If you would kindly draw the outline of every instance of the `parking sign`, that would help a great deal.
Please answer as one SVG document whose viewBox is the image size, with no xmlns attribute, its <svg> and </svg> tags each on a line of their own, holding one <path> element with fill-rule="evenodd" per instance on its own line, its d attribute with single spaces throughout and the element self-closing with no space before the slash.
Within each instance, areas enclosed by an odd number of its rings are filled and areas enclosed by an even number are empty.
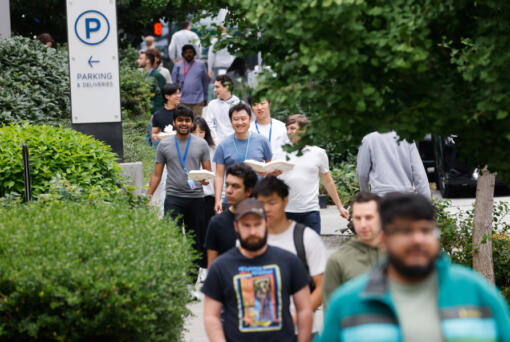
<svg viewBox="0 0 510 342">
<path fill-rule="evenodd" d="M 114 0 L 67 0 L 67 19 L 72 113 L 72 124 L 120 122 L 121 117 L 117 29 L 116 10 L 116 4 Z"/>
</svg>

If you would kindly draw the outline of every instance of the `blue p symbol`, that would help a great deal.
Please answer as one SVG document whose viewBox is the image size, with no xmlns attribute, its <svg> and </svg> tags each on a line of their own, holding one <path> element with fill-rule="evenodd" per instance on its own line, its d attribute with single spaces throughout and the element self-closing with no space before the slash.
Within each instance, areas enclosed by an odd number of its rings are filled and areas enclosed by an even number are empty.
<svg viewBox="0 0 510 342">
<path fill-rule="evenodd" d="M 99 20 L 95 18 L 87 18 L 85 19 L 86 39 L 90 39 L 90 33 L 93 32 L 99 31 L 101 24 Z M 91 26 L 94 22 L 95 26 Z"/>
</svg>

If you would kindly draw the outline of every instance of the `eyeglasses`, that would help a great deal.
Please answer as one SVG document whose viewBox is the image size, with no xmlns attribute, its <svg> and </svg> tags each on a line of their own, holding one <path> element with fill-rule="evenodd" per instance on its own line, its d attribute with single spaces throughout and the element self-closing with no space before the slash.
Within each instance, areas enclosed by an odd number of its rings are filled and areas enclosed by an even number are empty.
<svg viewBox="0 0 510 342">
<path fill-rule="evenodd" d="M 388 227 L 391 229 L 387 229 L 386 234 L 391 235 L 396 235 L 401 236 L 407 238 L 409 238 L 413 236 L 418 232 L 425 237 L 432 238 L 430 237 L 439 238 L 440 236 L 440 232 L 439 228 L 435 227 L 425 227 L 417 229 L 408 228 L 404 227 Z"/>
</svg>

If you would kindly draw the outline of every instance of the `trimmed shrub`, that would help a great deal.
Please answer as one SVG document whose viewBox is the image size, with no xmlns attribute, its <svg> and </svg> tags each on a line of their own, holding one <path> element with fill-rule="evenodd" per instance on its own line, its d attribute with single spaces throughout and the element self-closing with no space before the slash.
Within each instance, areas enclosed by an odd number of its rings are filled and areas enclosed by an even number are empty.
<svg viewBox="0 0 510 342">
<path fill-rule="evenodd" d="M 38 41 L 23 37 L 0 39 L 0 123 L 10 123 L 25 120 L 38 123 L 42 122 L 46 123 L 55 122 L 63 118 L 70 118 L 70 95 L 68 71 L 68 58 L 65 50 L 58 50 L 47 47 Z"/>
<path fill-rule="evenodd" d="M 141 116 L 148 117 L 150 114 L 150 106 L 151 86 L 150 82 L 145 79 L 145 72 L 137 69 L 136 61 L 138 57 L 138 51 L 132 47 L 120 50 L 119 49 L 120 63 L 120 79 L 121 99 L 122 113 L 124 118 Z"/>
<path fill-rule="evenodd" d="M 192 300 L 187 291 L 193 259 L 191 242 L 183 236 L 172 221 L 159 221 L 157 213 L 144 206 L 134 208 L 124 203 L 100 204 L 96 203 L 54 202 L 47 203 L 38 202 L 0 209 L 0 316 L 0 340 L 51 341 L 179 341 L 184 320 L 188 312 L 185 305 Z"/>
<path fill-rule="evenodd" d="M 116 162 L 116 156 L 108 145 L 93 138 L 73 130 L 44 125 L 35 125 L 22 124 L 0 127 L 0 198 L 10 193 L 22 194 L 24 190 L 22 144 L 26 143 L 29 149 L 30 156 L 31 178 L 33 194 L 36 197 L 50 190 L 52 182 L 57 178 L 65 179 L 68 183 L 81 189 L 85 194 L 93 192 L 98 193 L 111 194 L 119 191 L 122 186 L 119 166 Z"/>
<path fill-rule="evenodd" d="M 472 242 L 472 226 L 473 222 L 474 208 L 467 212 L 458 212 L 454 214 L 450 213 L 447 209 L 451 206 L 451 202 L 447 200 L 435 200 L 434 203 L 436 214 L 436 222 L 441 231 L 441 245 L 443 250 L 451 257 L 453 262 L 464 265 L 468 267 L 472 267 L 473 250 L 477 248 Z M 493 221 L 494 232 L 491 238 L 492 242 L 493 260 L 496 286 L 502 291 L 510 304 L 510 225 L 504 221 L 505 216 L 510 213 L 510 209 L 507 203 L 503 202 L 497 202 L 494 204 Z"/>
</svg>

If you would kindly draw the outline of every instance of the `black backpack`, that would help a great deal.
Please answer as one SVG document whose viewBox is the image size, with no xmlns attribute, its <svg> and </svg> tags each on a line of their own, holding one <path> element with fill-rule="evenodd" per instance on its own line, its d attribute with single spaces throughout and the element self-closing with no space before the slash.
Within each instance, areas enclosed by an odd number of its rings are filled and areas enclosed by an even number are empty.
<svg viewBox="0 0 510 342">
<path fill-rule="evenodd" d="M 306 258 L 306 254 L 304 244 L 304 233 L 306 226 L 301 223 L 296 222 L 293 235 L 294 244 L 296 249 L 297 255 L 304 265 L 311 279 L 310 284 L 310 293 L 315 289 L 315 285 L 313 280 L 311 277 L 308 264 Z"/>
</svg>

